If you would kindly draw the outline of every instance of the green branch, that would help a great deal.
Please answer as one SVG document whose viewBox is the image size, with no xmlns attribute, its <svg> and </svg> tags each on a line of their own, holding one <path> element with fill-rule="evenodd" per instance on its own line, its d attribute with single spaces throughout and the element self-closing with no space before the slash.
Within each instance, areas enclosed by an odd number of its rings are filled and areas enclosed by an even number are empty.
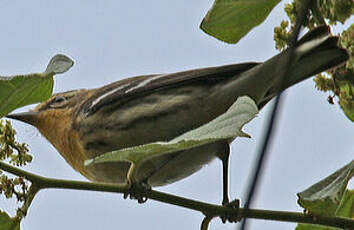
<svg viewBox="0 0 354 230">
<path fill-rule="evenodd" d="M 31 181 L 38 191 L 42 189 L 53 188 L 71 189 L 80 190 L 98 191 L 130 194 L 134 193 L 134 195 L 147 197 L 146 198 L 187 208 L 192 210 L 199 211 L 209 218 L 216 217 L 242 217 L 269 220 L 314 224 L 323 225 L 348 229 L 354 229 L 354 220 L 346 218 L 319 216 L 315 216 L 298 212 L 292 212 L 252 209 L 235 209 L 228 207 L 206 203 L 169 194 L 152 190 L 147 190 L 136 188 L 132 189 L 129 185 L 85 182 L 81 181 L 66 180 L 49 178 L 40 176 L 12 166 L 0 161 L 0 169 L 21 177 L 23 177 Z"/>
</svg>

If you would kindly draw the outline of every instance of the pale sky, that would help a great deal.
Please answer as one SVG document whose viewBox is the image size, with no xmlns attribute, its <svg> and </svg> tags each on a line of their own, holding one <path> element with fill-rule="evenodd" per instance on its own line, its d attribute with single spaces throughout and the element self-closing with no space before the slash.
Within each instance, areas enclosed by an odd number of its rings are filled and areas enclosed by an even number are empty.
<svg viewBox="0 0 354 230">
<path fill-rule="evenodd" d="M 281 2 L 262 25 L 256 28 L 235 45 L 227 45 L 203 33 L 199 28 L 200 22 L 213 2 L 212 0 L 177 1 L 154 0 L 150 1 L 72 1 L 34 0 L 30 1 L 0 0 L 0 75 L 11 75 L 43 71 L 51 57 L 58 53 L 67 54 L 75 60 L 75 65 L 68 73 L 56 76 L 55 93 L 72 89 L 98 87 L 131 76 L 154 73 L 165 73 L 196 68 L 250 61 L 263 61 L 278 53 L 274 48 L 273 29 L 285 16 Z M 327 94 L 314 90 L 314 82 L 310 79 L 287 90 L 270 156 L 259 191 L 254 203 L 254 208 L 259 208 L 290 211 L 303 211 L 296 203 L 296 194 L 353 160 L 354 147 L 353 142 L 354 131 L 353 125 L 344 115 L 338 105 L 329 105 L 326 100 Z M 22 225 L 24 230 L 101 229 L 199 229 L 203 216 L 197 212 L 150 200 L 141 206 L 136 201 L 124 200 L 121 194 L 64 190 L 44 190 L 37 195 Z M 270 106 L 269 105 L 244 129 L 253 139 L 238 139 L 233 143 L 230 167 L 230 198 L 243 198 L 255 156 L 261 142 Z M 82 180 L 86 180 L 69 166 L 57 152 L 33 127 L 16 122 L 12 122 L 18 130 L 18 139 L 29 143 L 35 161 L 25 169 L 49 177 Z M 161 191 L 217 204 L 221 202 L 221 163 L 217 159 L 189 178 L 171 185 L 157 188 Z M 249 229 L 294 229 L 295 224 L 268 221 L 252 220 Z M 234 224 L 223 225 L 219 219 L 214 219 L 209 229 L 236 229 Z M 0 207 L 14 213 L 13 204 L 1 197 Z"/>
</svg>

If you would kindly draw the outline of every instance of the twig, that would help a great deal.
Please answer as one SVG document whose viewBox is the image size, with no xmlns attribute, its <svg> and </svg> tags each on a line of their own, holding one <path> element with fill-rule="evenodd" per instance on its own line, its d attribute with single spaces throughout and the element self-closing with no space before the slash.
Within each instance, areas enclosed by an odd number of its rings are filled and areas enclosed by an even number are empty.
<svg viewBox="0 0 354 230">
<path fill-rule="evenodd" d="M 201 224 L 201 230 L 208 230 L 209 226 L 210 223 L 213 217 L 207 216 L 205 216 Z"/>
<path fill-rule="evenodd" d="M 26 195 L 25 201 L 22 207 L 17 210 L 16 218 L 18 218 L 20 220 L 27 215 L 28 210 L 35 196 L 39 190 L 37 186 L 33 183 L 30 188 Z"/>
</svg>

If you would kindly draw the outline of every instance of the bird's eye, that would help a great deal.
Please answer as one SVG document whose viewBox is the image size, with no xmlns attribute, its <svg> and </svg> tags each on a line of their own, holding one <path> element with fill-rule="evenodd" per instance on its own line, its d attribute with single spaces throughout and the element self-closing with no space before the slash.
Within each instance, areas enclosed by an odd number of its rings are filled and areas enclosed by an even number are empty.
<svg viewBox="0 0 354 230">
<path fill-rule="evenodd" d="M 67 103 L 67 99 L 65 97 L 61 96 L 56 96 L 58 97 L 55 97 L 52 101 L 50 105 L 50 107 L 55 108 L 57 108 L 65 106 Z"/>
</svg>

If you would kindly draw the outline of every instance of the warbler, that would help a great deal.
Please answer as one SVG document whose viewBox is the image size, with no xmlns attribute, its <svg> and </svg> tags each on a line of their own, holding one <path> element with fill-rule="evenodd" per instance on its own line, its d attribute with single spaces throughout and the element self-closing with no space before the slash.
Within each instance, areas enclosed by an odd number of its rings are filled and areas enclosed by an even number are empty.
<svg viewBox="0 0 354 230">
<path fill-rule="evenodd" d="M 209 122 L 226 111 L 236 100 L 240 96 L 246 95 L 252 98 L 260 109 L 277 94 L 287 88 L 318 73 L 341 64 L 349 58 L 345 50 L 337 46 L 338 37 L 330 36 L 328 27 L 323 26 L 310 31 L 299 40 L 294 52 L 294 57 L 286 76 L 282 78 L 282 74 L 287 66 L 288 49 L 262 63 L 252 62 L 197 69 L 175 73 L 138 76 L 118 81 L 96 89 L 81 89 L 55 94 L 48 100 L 36 106 L 32 111 L 8 115 L 7 117 L 23 121 L 36 127 L 40 132 L 59 152 L 70 165 L 88 179 L 93 181 L 113 183 L 125 183 L 127 179 L 127 174 L 130 164 L 126 162 L 116 162 L 106 163 L 85 167 L 84 162 L 108 152 L 158 141 L 168 141 L 184 133 Z M 160 186 L 174 182 L 190 175 L 215 158 L 220 158 L 223 163 L 223 204 L 228 203 L 228 172 L 229 142 L 220 142 L 166 156 L 154 158 L 146 163 L 139 172 L 137 182 L 144 182 L 152 186 Z"/>
</svg>

